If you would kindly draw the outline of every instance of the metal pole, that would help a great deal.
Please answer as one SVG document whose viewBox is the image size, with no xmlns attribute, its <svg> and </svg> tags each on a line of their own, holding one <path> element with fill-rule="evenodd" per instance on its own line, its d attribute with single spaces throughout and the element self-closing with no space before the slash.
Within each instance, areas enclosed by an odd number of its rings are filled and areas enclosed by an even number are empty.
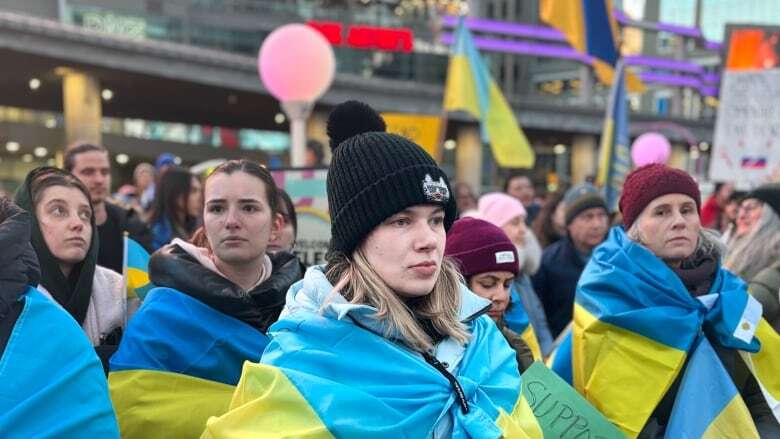
<svg viewBox="0 0 780 439">
<path fill-rule="evenodd" d="M 291 138 L 290 153 L 290 165 L 293 167 L 303 167 L 305 164 L 306 136 L 306 123 L 313 107 L 313 102 L 297 101 L 291 101 L 287 102 L 282 102 L 281 106 L 290 121 L 290 134 Z"/>
</svg>

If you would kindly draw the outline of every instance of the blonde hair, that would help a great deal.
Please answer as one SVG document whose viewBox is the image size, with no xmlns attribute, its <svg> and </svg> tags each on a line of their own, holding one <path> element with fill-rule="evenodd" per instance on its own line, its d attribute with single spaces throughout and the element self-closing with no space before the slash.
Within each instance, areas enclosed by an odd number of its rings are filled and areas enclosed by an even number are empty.
<svg viewBox="0 0 780 439">
<path fill-rule="evenodd" d="M 471 335 L 458 318 L 461 299 L 460 286 L 462 279 L 453 262 L 446 258 L 442 261 L 440 273 L 431 292 L 408 305 L 387 284 L 370 264 L 361 249 L 357 249 L 350 259 L 344 255 L 335 255 L 328 264 L 326 276 L 334 287 L 333 294 L 341 293 L 345 299 L 354 304 L 366 304 L 378 309 L 374 317 L 385 324 L 385 337 L 389 338 L 394 334 L 399 334 L 402 342 L 412 349 L 421 352 L 430 352 L 434 346 L 434 342 L 419 323 L 417 318 L 430 319 L 432 326 L 441 334 L 452 338 L 462 344 L 466 343 Z"/>
</svg>

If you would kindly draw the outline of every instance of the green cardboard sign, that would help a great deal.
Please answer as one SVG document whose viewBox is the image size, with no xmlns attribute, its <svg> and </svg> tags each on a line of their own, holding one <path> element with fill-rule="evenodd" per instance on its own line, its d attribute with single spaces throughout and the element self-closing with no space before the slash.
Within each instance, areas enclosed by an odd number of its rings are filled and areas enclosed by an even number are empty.
<svg viewBox="0 0 780 439">
<path fill-rule="evenodd" d="M 538 360 L 522 374 L 522 392 L 539 424 L 546 439 L 552 438 L 569 439 L 625 439 L 625 435 L 611 423 L 572 387 Z"/>
</svg>

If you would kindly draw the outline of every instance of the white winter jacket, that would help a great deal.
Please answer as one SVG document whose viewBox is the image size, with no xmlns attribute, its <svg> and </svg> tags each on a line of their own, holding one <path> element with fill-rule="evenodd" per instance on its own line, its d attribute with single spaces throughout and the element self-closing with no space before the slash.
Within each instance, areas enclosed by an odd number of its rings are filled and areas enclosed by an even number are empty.
<svg viewBox="0 0 780 439">
<path fill-rule="evenodd" d="M 125 328 L 128 317 L 127 301 L 122 276 L 112 270 L 96 265 L 90 301 L 82 327 L 94 347 L 100 345 L 102 337 L 110 333 L 118 327 Z M 53 301 L 51 294 L 40 284 L 37 289 Z"/>
</svg>

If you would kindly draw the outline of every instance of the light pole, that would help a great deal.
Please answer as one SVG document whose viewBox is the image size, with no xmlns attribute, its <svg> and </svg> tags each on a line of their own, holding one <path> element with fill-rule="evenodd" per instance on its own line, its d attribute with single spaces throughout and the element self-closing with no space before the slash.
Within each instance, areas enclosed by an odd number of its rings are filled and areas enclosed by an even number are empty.
<svg viewBox="0 0 780 439">
<path fill-rule="evenodd" d="M 330 43 L 316 30 L 304 24 L 289 24 L 275 29 L 264 41 L 258 54 L 258 69 L 262 82 L 271 94 L 280 101 L 281 106 L 290 121 L 291 148 L 290 165 L 297 168 L 305 165 L 306 123 L 316 100 L 328 90 L 335 74 L 335 57 Z"/>
</svg>

